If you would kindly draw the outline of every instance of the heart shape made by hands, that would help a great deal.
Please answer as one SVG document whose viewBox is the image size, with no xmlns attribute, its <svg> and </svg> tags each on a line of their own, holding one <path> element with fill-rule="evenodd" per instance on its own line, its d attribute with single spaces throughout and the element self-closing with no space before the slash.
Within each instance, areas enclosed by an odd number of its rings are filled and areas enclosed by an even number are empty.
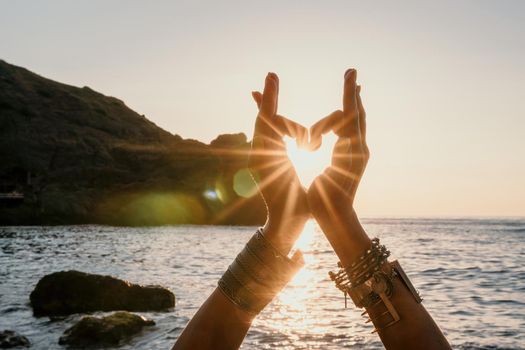
<svg viewBox="0 0 525 350">
<path fill-rule="evenodd" d="M 323 137 L 321 146 L 315 151 L 310 151 L 303 147 L 298 146 L 295 139 L 285 136 L 284 140 L 285 142 L 288 156 L 303 186 L 308 188 L 316 177 L 322 173 L 326 168 L 330 166 L 333 149 L 337 139 L 336 135 L 332 132 L 324 135 Z"/>
</svg>

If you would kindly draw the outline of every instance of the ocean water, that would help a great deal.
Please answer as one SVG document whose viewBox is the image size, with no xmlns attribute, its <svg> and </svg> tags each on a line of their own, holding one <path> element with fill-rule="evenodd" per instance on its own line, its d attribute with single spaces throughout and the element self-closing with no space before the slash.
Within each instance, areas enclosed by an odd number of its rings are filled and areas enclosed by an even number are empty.
<svg viewBox="0 0 525 350">
<path fill-rule="evenodd" d="M 132 228 L 100 226 L 60 226 L 56 227 L 0 227 L 0 329 L 12 329 L 26 335 L 33 344 L 33 349 L 61 349 L 57 338 L 83 315 L 74 315 L 58 320 L 33 317 L 28 297 L 39 279 L 48 273 L 71 269 L 111 275 L 141 284 L 160 284 L 173 290 L 177 298 L 174 310 L 141 314 L 155 320 L 156 326 L 145 329 L 142 333 L 121 345 L 120 349 L 169 349 L 194 313 L 215 287 L 218 279 L 255 230 L 251 227 L 187 226 Z M 525 349 L 525 219 L 364 219 L 363 223 L 370 235 L 379 237 L 399 260 L 424 298 L 424 303 L 455 349 Z M 286 288 L 256 319 L 243 344 L 242 349 L 383 349 L 377 337 L 356 308 L 344 309 L 344 298 L 328 278 L 327 272 L 334 269 L 337 259 L 326 240 L 315 224 L 309 223 L 298 245 L 305 254 L 306 266 Z"/>
</svg>

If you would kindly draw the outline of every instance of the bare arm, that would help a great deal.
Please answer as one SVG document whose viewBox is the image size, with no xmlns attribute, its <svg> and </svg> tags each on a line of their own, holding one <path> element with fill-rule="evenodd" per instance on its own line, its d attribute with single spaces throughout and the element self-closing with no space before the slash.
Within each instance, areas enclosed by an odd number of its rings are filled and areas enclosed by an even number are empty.
<svg viewBox="0 0 525 350">
<path fill-rule="evenodd" d="M 213 292 L 190 321 L 172 349 L 237 349 L 241 344 L 253 320 L 253 316 L 238 308 L 225 297 L 220 290 L 216 289 Z"/>
<path fill-rule="evenodd" d="M 287 156 L 284 144 L 282 140 L 283 135 L 290 135 L 301 140 L 306 140 L 307 130 L 301 126 L 277 115 L 278 79 L 275 74 L 271 73 L 266 77 L 264 93 L 254 92 L 253 96 L 259 108 L 250 155 L 250 168 L 255 178 L 259 179 L 258 187 L 268 209 L 268 218 L 263 231 L 264 238 L 283 256 L 287 256 L 303 228 L 309 216 L 306 194 Z M 257 313 L 247 311 L 238 305 L 219 288 L 213 292 L 186 326 L 173 348 L 174 350 L 189 349 L 238 349 Z"/>
<path fill-rule="evenodd" d="M 354 197 L 368 161 L 369 155 L 366 139 L 366 126 L 365 113 L 360 96 L 360 87 L 356 85 L 356 70 L 348 70 L 345 76 L 343 103 L 343 111 L 337 111 L 312 127 L 311 132 L 314 145 L 318 146 L 322 134 L 333 130 L 340 137 L 335 146 L 331 167 L 315 180 L 308 192 L 308 198 L 313 216 L 315 217 L 339 258 L 343 266 L 348 266 L 366 252 L 371 247 L 371 240 L 361 225 L 353 208 Z M 400 317 L 399 321 L 385 328 L 385 321 L 380 318 L 387 309 L 383 301 L 366 309 L 375 326 L 386 349 L 450 349 L 448 342 L 423 305 L 417 302 L 413 295 L 397 276 L 392 281 L 394 290 L 390 300 Z"/>
</svg>

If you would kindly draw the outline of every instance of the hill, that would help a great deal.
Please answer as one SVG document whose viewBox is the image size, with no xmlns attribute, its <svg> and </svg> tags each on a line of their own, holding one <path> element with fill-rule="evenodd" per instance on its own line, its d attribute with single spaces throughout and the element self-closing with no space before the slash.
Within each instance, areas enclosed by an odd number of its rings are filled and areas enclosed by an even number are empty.
<svg viewBox="0 0 525 350">
<path fill-rule="evenodd" d="M 87 87 L 80 88 L 56 82 L 0 60 L 0 225 L 53 224 L 85 224 L 89 223 L 123 225 L 198 224 L 263 224 L 265 215 L 264 204 L 258 195 L 253 195 L 253 187 L 246 175 L 246 151 L 249 146 L 245 134 L 219 135 L 210 145 L 169 133 L 129 108 L 119 99 L 103 95 Z"/>
</svg>

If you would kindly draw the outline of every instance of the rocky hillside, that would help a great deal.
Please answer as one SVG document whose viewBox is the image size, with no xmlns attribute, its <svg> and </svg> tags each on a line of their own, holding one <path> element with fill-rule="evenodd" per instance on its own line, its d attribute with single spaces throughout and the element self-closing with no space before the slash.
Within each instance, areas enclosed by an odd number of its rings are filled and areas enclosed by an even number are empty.
<svg viewBox="0 0 525 350">
<path fill-rule="evenodd" d="M 173 135 L 127 107 L 121 100 L 101 94 L 87 87 L 80 88 L 55 82 L 0 60 L 0 225 L 97 223 L 123 225 L 151 225 L 184 223 L 207 224 L 261 224 L 265 218 L 264 204 L 258 195 L 253 195 L 252 185 L 246 175 L 246 156 L 239 152 L 249 149 L 245 134 L 221 135 L 209 145 Z"/>
</svg>

